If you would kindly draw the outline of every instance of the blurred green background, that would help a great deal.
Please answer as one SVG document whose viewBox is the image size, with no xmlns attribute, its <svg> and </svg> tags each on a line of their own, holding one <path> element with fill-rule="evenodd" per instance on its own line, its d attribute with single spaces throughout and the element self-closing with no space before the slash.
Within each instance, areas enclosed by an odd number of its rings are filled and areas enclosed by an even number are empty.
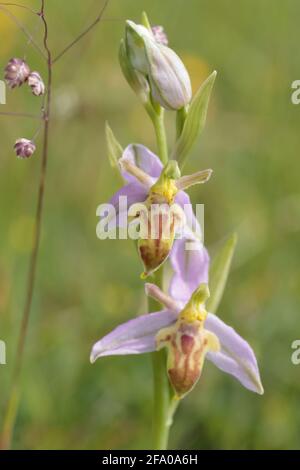
<svg viewBox="0 0 300 470">
<path fill-rule="evenodd" d="M 180 407 L 171 433 L 170 448 L 223 448 L 227 449 L 300 448 L 300 367 L 291 363 L 291 342 L 300 337 L 299 231 L 300 227 L 299 158 L 300 107 L 291 104 L 291 82 L 300 78 L 298 51 L 300 4 L 297 0 L 245 0 L 239 3 L 220 0 L 111 0 L 103 21 L 54 67 L 53 115 L 43 230 L 37 281 L 23 373 L 23 393 L 14 440 L 14 448 L 129 449 L 149 447 L 152 406 L 152 373 L 149 355 L 105 358 L 92 365 L 88 362 L 92 343 L 119 323 L 143 311 L 143 284 L 139 277 L 141 266 L 130 241 L 101 241 L 96 238 L 96 207 L 107 200 L 119 185 L 107 161 L 103 126 L 107 119 L 123 146 L 133 141 L 143 143 L 155 150 L 154 133 L 145 113 L 123 78 L 118 63 L 118 46 L 127 17 L 139 22 L 141 10 L 146 10 L 153 24 L 163 24 L 169 36 L 170 44 L 182 57 L 188 67 L 195 90 L 214 68 L 218 73 L 205 131 L 191 155 L 187 170 L 211 167 L 215 172 L 209 184 L 191 190 L 192 201 L 205 203 L 205 242 L 212 252 L 220 239 L 237 229 L 239 241 L 229 282 L 218 315 L 237 329 L 252 345 L 258 357 L 265 393 L 263 398 L 251 393 L 207 362 L 200 382 Z M 11 147 L 18 137 L 32 138 L 38 125 L 33 120 L 0 116 L 0 338 L 7 343 L 7 366 L 0 366 L 0 419 L 7 398 L 23 302 L 40 164 L 41 136 L 35 157 L 27 161 L 17 160 Z M 96 16 L 102 2 L 93 0 L 65 2 L 48 0 L 46 6 L 49 23 L 49 38 L 52 50 L 58 52 Z M 26 47 L 28 62 L 44 76 L 46 72 L 39 56 L 10 21 L 0 12 L 0 64 L 2 69 L 12 56 L 23 56 Z M 38 112 L 39 102 L 26 87 L 8 93 L 7 102 L 0 110 Z M 40 42 L 42 30 L 38 19 L 22 10 L 10 7 Z M 170 143 L 173 136 L 173 123 L 170 115 L 168 122 Z M 22 2 L 37 9 L 40 1 Z"/>
</svg>

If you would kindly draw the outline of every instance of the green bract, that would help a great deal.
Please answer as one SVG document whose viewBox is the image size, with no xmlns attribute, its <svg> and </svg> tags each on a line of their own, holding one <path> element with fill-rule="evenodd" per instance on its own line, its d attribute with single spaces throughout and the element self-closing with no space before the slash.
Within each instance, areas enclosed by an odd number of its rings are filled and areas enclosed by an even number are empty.
<svg viewBox="0 0 300 470">
<path fill-rule="evenodd" d="M 110 163 L 113 168 L 117 168 L 118 166 L 118 161 L 121 156 L 122 156 L 123 150 L 122 146 L 120 144 L 117 140 L 113 133 L 113 132 L 108 123 L 107 121 L 105 124 L 106 143 L 107 147 L 108 157 Z"/>
<path fill-rule="evenodd" d="M 211 92 L 217 73 L 215 70 L 205 81 L 200 87 L 193 99 L 189 108 L 183 127 L 182 132 L 176 144 L 171 157 L 179 162 L 180 167 L 182 168 L 185 162 L 186 158 L 197 138 L 203 129 L 205 124 L 209 100 Z"/>
</svg>

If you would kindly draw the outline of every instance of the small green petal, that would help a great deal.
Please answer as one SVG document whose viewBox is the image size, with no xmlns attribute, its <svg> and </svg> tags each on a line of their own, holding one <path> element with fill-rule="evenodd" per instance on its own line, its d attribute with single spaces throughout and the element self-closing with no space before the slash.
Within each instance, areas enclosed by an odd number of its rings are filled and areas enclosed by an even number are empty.
<svg viewBox="0 0 300 470">
<path fill-rule="evenodd" d="M 118 161 L 121 157 L 123 153 L 123 149 L 122 147 L 114 135 L 112 130 L 109 125 L 107 121 L 105 124 L 105 128 L 106 142 L 109 161 L 112 167 L 114 168 L 118 168 Z"/>
<path fill-rule="evenodd" d="M 142 17 L 141 21 L 142 25 L 146 27 L 148 30 L 152 32 L 151 27 L 151 25 L 147 15 L 145 11 L 142 13 Z"/>
</svg>

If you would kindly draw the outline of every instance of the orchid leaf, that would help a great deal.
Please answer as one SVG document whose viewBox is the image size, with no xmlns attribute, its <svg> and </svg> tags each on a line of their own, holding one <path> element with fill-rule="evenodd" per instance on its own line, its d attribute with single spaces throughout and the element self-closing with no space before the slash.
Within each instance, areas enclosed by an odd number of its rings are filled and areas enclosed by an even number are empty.
<svg viewBox="0 0 300 470">
<path fill-rule="evenodd" d="M 226 284 L 230 269 L 231 264 L 237 241 L 237 237 L 236 232 L 230 236 L 220 248 L 214 257 L 212 261 L 209 273 L 209 277 L 210 297 L 207 302 L 207 310 L 212 313 L 216 312 L 221 301 Z"/>
</svg>

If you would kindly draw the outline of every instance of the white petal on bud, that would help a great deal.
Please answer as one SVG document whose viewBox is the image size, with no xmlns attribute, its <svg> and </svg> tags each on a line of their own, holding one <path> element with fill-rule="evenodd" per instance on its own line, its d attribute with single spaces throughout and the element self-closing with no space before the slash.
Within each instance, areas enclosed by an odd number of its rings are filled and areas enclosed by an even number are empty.
<svg viewBox="0 0 300 470">
<path fill-rule="evenodd" d="M 43 81 L 39 73 L 35 71 L 33 72 L 31 72 L 28 77 L 28 85 L 29 85 L 31 89 L 33 94 L 36 96 L 40 96 L 44 94 L 45 92 L 45 86 Z"/>
<path fill-rule="evenodd" d="M 154 37 L 152 33 L 145 27 L 141 25 L 136 24 L 128 19 L 126 22 L 126 46 L 128 54 L 132 67 L 141 73 L 147 75 L 149 70 L 149 66 L 145 50 L 145 41 L 151 41 L 155 43 Z"/>
<path fill-rule="evenodd" d="M 156 43 L 154 47 L 149 44 L 146 45 L 149 59 L 150 70 L 149 75 L 151 91 L 154 98 L 161 106 L 167 109 L 178 110 L 190 103 L 192 96 L 192 91 L 190 77 L 183 63 L 176 53 L 171 49 L 165 46 Z"/>
</svg>

